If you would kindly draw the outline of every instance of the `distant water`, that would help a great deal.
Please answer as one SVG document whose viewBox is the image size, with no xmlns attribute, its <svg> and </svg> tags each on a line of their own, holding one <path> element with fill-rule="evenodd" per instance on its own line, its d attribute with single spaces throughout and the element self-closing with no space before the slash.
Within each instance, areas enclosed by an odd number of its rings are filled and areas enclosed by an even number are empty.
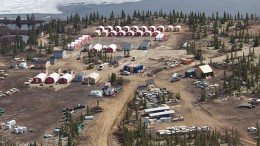
<svg viewBox="0 0 260 146">
<path fill-rule="evenodd" d="M 36 17 L 44 19 L 55 18 L 65 18 L 69 15 L 78 12 L 82 17 L 91 12 L 97 11 L 101 14 L 109 16 L 112 10 L 114 11 L 116 15 L 120 14 L 123 8 L 126 13 L 130 13 L 132 15 L 133 11 L 138 9 L 141 10 L 146 10 L 157 11 L 161 9 L 166 12 L 172 11 L 174 9 L 178 11 L 188 12 L 192 11 L 196 11 L 205 12 L 208 16 L 217 11 L 221 14 L 225 11 L 234 14 L 239 11 L 241 14 L 245 14 L 246 12 L 255 14 L 260 16 L 260 0 L 1 0 L 0 17 L 6 16 L 15 18 L 17 14 L 27 14 L 35 13 Z"/>
</svg>

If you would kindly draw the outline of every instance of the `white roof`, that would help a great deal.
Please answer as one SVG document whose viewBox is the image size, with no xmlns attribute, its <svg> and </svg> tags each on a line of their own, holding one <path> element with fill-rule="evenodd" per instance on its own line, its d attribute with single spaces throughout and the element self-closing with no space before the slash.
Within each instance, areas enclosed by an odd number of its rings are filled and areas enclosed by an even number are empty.
<svg viewBox="0 0 260 146">
<path fill-rule="evenodd" d="M 146 28 L 147 30 L 147 26 L 142 26 L 139 28 Z"/>
<path fill-rule="evenodd" d="M 213 71 L 211 67 L 208 65 L 201 65 L 203 66 L 199 66 L 199 67 L 203 73 L 208 73 Z"/>
<path fill-rule="evenodd" d="M 138 31 L 137 29 L 136 34 L 137 32 L 143 34 L 143 31 L 139 30 Z"/>
<path fill-rule="evenodd" d="M 113 33 L 117 34 L 117 32 L 113 30 L 108 33 Z"/>
<path fill-rule="evenodd" d="M 45 80 L 47 76 L 48 75 L 44 73 L 40 73 L 34 78 L 39 78 L 43 80 Z"/>
<path fill-rule="evenodd" d="M 86 77 L 96 79 L 100 77 L 101 76 L 97 73 L 93 72 L 94 73 L 91 73 Z"/>
<path fill-rule="evenodd" d="M 170 25 L 166 28 L 174 28 L 172 27 L 174 26 Z"/>
<path fill-rule="evenodd" d="M 108 30 L 105 30 L 101 33 L 108 33 Z"/>
<path fill-rule="evenodd" d="M 155 29 L 157 27 L 153 26 L 148 27 L 150 28 L 154 28 Z"/>
<path fill-rule="evenodd" d="M 93 48 L 99 51 L 103 50 L 102 49 L 102 45 L 100 44 L 96 44 L 96 46 L 95 44 Z"/>
<path fill-rule="evenodd" d="M 107 47 L 110 48 L 112 48 L 115 52 L 117 48 L 118 47 L 114 44 L 111 44 Z"/>
<path fill-rule="evenodd" d="M 138 26 L 133 26 L 130 28 L 138 28 Z"/>
<path fill-rule="evenodd" d="M 130 30 L 126 33 L 130 33 L 134 34 L 134 31 Z"/>
<path fill-rule="evenodd" d="M 68 82 L 72 80 L 73 76 L 72 74 L 66 73 L 60 78 L 68 79 L 67 80 Z"/>
<path fill-rule="evenodd" d="M 146 113 L 149 112 L 154 112 L 164 110 L 170 110 L 170 107 L 168 106 L 161 106 L 163 107 L 152 108 L 148 109 L 144 109 L 144 110 Z"/>
<path fill-rule="evenodd" d="M 124 30 L 120 30 L 119 33 L 121 33 L 125 34 L 126 32 Z"/>
<path fill-rule="evenodd" d="M 51 74 L 47 77 L 49 78 L 49 77 L 54 79 L 54 82 L 58 81 L 59 77 L 60 77 L 58 73 L 55 72 Z"/>
<path fill-rule="evenodd" d="M 150 33 L 151 35 L 152 32 L 148 30 L 144 32 L 146 33 Z"/>
<path fill-rule="evenodd" d="M 164 26 L 158 26 L 158 28 L 164 28 Z"/>
<path fill-rule="evenodd" d="M 98 34 L 102 32 L 99 30 L 95 30 L 94 34 L 95 33 L 99 33 Z"/>
<path fill-rule="evenodd" d="M 131 29 L 129 28 L 131 27 L 127 26 L 122 27 L 124 28 Z"/>
<path fill-rule="evenodd" d="M 175 26 L 175 28 L 182 28 L 180 27 L 182 26 L 179 25 Z"/>
<path fill-rule="evenodd" d="M 102 26 L 97 27 L 103 29 L 106 27 Z"/>
<path fill-rule="evenodd" d="M 155 113 L 148 114 L 150 115 L 148 116 L 154 117 L 155 116 L 159 116 L 171 114 L 174 114 L 176 112 L 174 110 L 170 110 L 168 111 L 161 112 Z"/>
</svg>

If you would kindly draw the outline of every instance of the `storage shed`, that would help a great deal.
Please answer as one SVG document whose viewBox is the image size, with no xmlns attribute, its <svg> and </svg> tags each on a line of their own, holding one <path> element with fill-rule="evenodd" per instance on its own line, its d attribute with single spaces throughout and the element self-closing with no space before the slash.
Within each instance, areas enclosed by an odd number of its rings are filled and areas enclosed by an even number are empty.
<svg viewBox="0 0 260 146">
<path fill-rule="evenodd" d="M 73 41 L 76 42 L 80 47 L 83 43 L 82 40 L 76 39 L 78 40 Z"/>
<path fill-rule="evenodd" d="M 117 36 L 117 32 L 113 30 L 109 32 L 108 35 L 109 36 Z"/>
<path fill-rule="evenodd" d="M 145 114 L 149 114 L 154 113 L 162 112 L 170 110 L 170 107 L 168 106 L 160 106 L 160 107 L 145 109 L 144 110 Z"/>
<path fill-rule="evenodd" d="M 169 25 L 166 29 L 166 31 L 171 32 L 173 31 L 174 27 L 171 25 Z"/>
<path fill-rule="evenodd" d="M 83 44 L 87 42 L 87 38 L 81 37 L 79 37 L 78 40 L 81 40 Z"/>
<path fill-rule="evenodd" d="M 116 52 L 117 48 L 118 47 L 114 44 L 111 44 L 107 47 L 106 52 L 108 53 L 112 53 Z"/>
<path fill-rule="evenodd" d="M 50 64 L 52 65 L 56 64 L 58 60 L 54 57 L 52 55 L 49 60 L 50 60 Z"/>
<path fill-rule="evenodd" d="M 181 27 L 182 26 L 178 25 L 174 27 L 174 31 L 177 32 L 181 31 Z"/>
<path fill-rule="evenodd" d="M 22 62 L 17 66 L 22 69 L 23 69 L 27 67 L 27 62 Z"/>
<path fill-rule="evenodd" d="M 125 43 L 123 46 L 123 50 L 125 51 L 129 51 L 133 50 L 133 43 Z"/>
<path fill-rule="evenodd" d="M 133 26 L 132 25 L 131 30 L 135 32 L 140 29 L 137 28 L 139 27 L 137 26 Z"/>
<path fill-rule="evenodd" d="M 144 32 L 144 36 L 149 37 L 153 36 L 152 35 L 152 32 L 148 30 L 149 31 Z"/>
<path fill-rule="evenodd" d="M 102 32 L 106 29 L 105 28 L 104 26 L 100 26 L 95 29 L 98 30 L 101 32 Z"/>
<path fill-rule="evenodd" d="M 134 36 L 135 34 L 135 32 L 131 30 L 127 32 L 126 31 L 126 36 Z"/>
<path fill-rule="evenodd" d="M 123 29 L 122 28 L 121 26 L 115 26 L 114 29 L 117 33 L 118 32 Z"/>
<path fill-rule="evenodd" d="M 214 74 L 212 68 L 208 65 L 201 65 L 203 66 L 199 66 L 195 71 L 195 73 L 197 78 L 204 78 L 208 76 L 213 76 Z"/>
<path fill-rule="evenodd" d="M 131 30 L 129 26 L 125 26 L 121 29 L 124 30 L 125 32 L 129 32 L 127 31 Z"/>
<path fill-rule="evenodd" d="M 135 32 L 135 36 L 143 36 L 143 31 L 139 30 L 138 30 Z"/>
<path fill-rule="evenodd" d="M 52 84 L 56 83 L 59 79 L 60 75 L 57 73 L 55 72 L 51 74 L 46 78 L 45 83 L 46 84 Z"/>
<path fill-rule="evenodd" d="M 101 31 L 99 30 L 95 30 L 95 32 L 91 35 L 94 37 L 100 36 L 101 35 Z"/>
<path fill-rule="evenodd" d="M 86 76 L 85 83 L 92 85 L 97 83 L 100 79 L 100 75 L 98 73 L 92 72 L 94 73 L 90 73 L 87 77 Z"/>
<path fill-rule="evenodd" d="M 166 34 L 159 34 L 155 37 L 155 41 L 165 41 L 167 38 Z"/>
<path fill-rule="evenodd" d="M 64 50 L 54 50 L 53 53 L 53 57 L 54 57 L 58 59 L 64 58 L 66 55 L 66 51 Z"/>
<path fill-rule="evenodd" d="M 142 26 L 138 29 L 141 30 L 142 32 L 146 32 L 148 30 L 147 26 Z"/>
<path fill-rule="evenodd" d="M 46 60 L 45 61 L 41 60 L 39 60 L 35 62 L 34 65 L 34 69 L 41 69 L 48 68 L 50 65 L 50 61 Z"/>
<path fill-rule="evenodd" d="M 47 78 L 47 74 L 43 73 L 39 73 L 38 75 L 34 77 L 32 82 L 35 83 L 44 83 L 46 78 Z"/>
<path fill-rule="evenodd" d="M 74 80 L 77 82 L 83 82 L 87 76 L 85 72 L 80 72 L 80 73 L 76 75 Z"/>
<path fill-rule="evenodd" d="M 155 26 L 151 26 L 147 28 L 149 29 L 148 30 L 152 32 L 156 31 L 156 27 Z"/>
<path fill-rule="evenodd" d="M 153 37 L 156 37 L 159 33 L 160 35 L 160 31 L 154 31 L 152 34 Z"/>
<path fill-rule="evenodd" d="M 137 64 L 131 63 L 129 64 L 124 66 L 124 70 L 127 71 L 131 72 L 132 73 L 140 73 L 142 69 L 143 71 L 144 67 L 144 66 L 140 64 Z"/>
<path fill-rule="evenodd" d="M 163 32 L 165 31 L 165 27 L 163 26 L 158 26 L 157 29 L 158 31 Z"/>
<path fill-rule="evenodd" d="M 102 45 L 101 44 L 98 44 L 94 45 L 94 46 L 90 51 L 94 52 L 95 53 L 96 53 L 102 50 Z"/>
<path fill-rule="evenodd" d="M 84 45 L 84 49 L 81 51 L 86 52 L 87 52 L 92 49 L 93 49 L 93 47 L 92 43 L 89 43 Z"/>
<path fill-rule="evenodd" d="M 111 64 L 114 65 L 119 65 L 123 63 L 124 61 L 124 57 L 120 56 L 117 56 L 111 59 Z"/>
<path fill-rule="evenodd" d="M 151 44 L 151 40 L 143 40 L 143 41 L 140 45 L 139 49 L 142 50 L 146 50 L 150 48 Z"/>
<path fill-rule="evenodd" d="M 109 26 L 105 27 L 106 31 L 107 29 L 109 33 L 111 30 L 112 32 L 113 28 L 112 26 Z"/>
<path fill-rule="evenodd" d="M 117 36 L 125 36 L 126 34 L 126 32 L 122 30 L 120 30 L 117 34 Z"/>
</svg>

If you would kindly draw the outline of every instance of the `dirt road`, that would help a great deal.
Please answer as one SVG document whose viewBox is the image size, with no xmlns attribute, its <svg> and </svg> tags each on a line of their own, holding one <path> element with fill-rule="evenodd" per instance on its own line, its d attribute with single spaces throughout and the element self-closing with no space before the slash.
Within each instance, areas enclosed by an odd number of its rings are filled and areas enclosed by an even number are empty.
<svg viewBox="0 0 260 146">
<path fill-rule="evenodd" d="M 113 125 L 120 113 L 123 108 L 128 101 L 132 97 L 137 85 L 138 85 L 138 81 L 134 80 L 132 82 L 127 85 L 125 85 L 123 90 L 116 98 L 118 99 L 114 99 L 112 96 L 111 99 L 105 99 L 108 101 L 100 103 L 102 108 L 103 106 L 104 110 L 104 111 L 97 121 L 94 126 L 87 130 L 86 134 L 87 134 L 89 138 L 85 141 L 81 141 L 81 146 L 87 146 L 85 145 L 96 146 L 107 146 L 108 144 L 108 138 Z"/>
</svg>

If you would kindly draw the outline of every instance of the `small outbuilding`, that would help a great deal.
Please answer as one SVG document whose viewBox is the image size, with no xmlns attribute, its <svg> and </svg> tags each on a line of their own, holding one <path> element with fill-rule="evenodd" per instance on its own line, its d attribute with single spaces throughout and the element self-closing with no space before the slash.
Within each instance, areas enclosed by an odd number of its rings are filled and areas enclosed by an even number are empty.
<svg viewBox="0 0 260 146">
<path fill-rule="evenodd" d="M 27 67 L 27 62 L 22 62 L 17 66 L 21 69 L 23 69 Z"/>
<path fill-rule="evenodd" d="M 80 72 L 80 73 L 76 75 L 74 80 L 77 82 L 83 82 L 87 76 L 85 72 Z"/>
<path fill-rule="evenodd" d="M 118 32 L 122 30 L 122 27 L 120 26 L 115 26 L 114 29 L 117 33 Z"/>
<path fill-rule="evenodd" d="M 126 32 L 129 32 L 127 31 L 131 30 L 129 26 L 126 26 L 122 27 L 122 30 Z"/>
<path fill-rule="evenodd" d="M 72 81 L 73 79 L 73 75 L 69 73 L 66 73 L 57 81 L 61 84 L 66 84 Z"/>
<path fill-rule="evenodd" d="M 166 41 L 167 37 L 166 34 L 159 34 L 155 37 L 155 41 Z"/>
<path fill-rule="evenodd" d="M 174 31 L 176 32 L 180 32 L 181 31 L 181 27 L 182 26 L 178 25 L 174 27 Z"/>
<path fill-rule="evenodd" d="M 49 60 L 50 60 L 50 64 L 53 65 L 57 63 L 58 62 L 58 58 L 57 60 L 54 56 L 51 56 Z"/>
<path fill-rule="evenodd" d="M 112 26 L 109 26 L 105 27 L 106 31 L 107 29 L 109 33 L 111 30 L 112 32 L 113 28 Z"/>
<path fill-rule="evenodd" d="M 111 96 L 115 95 L 115 88 L 109 87 L 110 88 L 106 88 L 102 91 L 104 91 L 104 95 L 107 96 Z"/>
<path fill-rule="evenodd" d="M 104 37 L 108 36 L 108 32 L 109 34 L 108 30 L 105 30 L 101 32 L 101 36 Z"/>
<path fill-rule="evenodd" d="M 197 78 L 206 78 L 208 76 L 213 76 L 214 74 L 212 68 L 208 65 L 201 65 L 203 66 L 198 66 L 200 67 L 196 68 L 195 73 Z"/>
<path fill-rule="evenodd" d="M 158 31 L 163 32 L 165 31 L 165 27 L 163 26 L 158 26 L 157 29 Z"/>
<path fill-rule="evenodd" d="M 140 64 L 137 64 L 131 63 L 129 64 L 124 66 L 124 70 L 132 73 L 140 73 L 144 68 L 144 66 Z"/>
<path fill-rule="evenodd" d="M 147 28 L 149 29 L 148 30 L 152 32 L 156 31 L 156 27 L 155 26 L 151 26 Z"/>
<path fill-rule="evenodd" d="M 88 43 L 84 45 L 84 49 L 81 51 L 86 52 L 87 52 L 92 49 L 93 49 L 93 47 L 92 43 Z"/>
<path fill-rule="evenodd" d="M 87 77 L 86 76 L 85 83 L 92 85 L 97 83 L 100 79 L 100 75 L 98 73 L 92 72 L 94 73 L 90 73 Z"/>
<path fill-rule="evenodd" d="M 95 30 L 95 31 L 92 35 L 93 37 L 97 37 L 101 35 L 101 31 L 99 30 Z"/>
<path fill-rule="evenodd" d="M 125 51 L 129 51 L 133 50 L 133 43 L 125 43 L 123 46 L 123 50 Z"/>
<path fill-rule="evenodd" d="M 35 62 L 34 65 L 34 69 L 42 69 L 47 68 L 51 65 L 50 62 L 50 61 L 45 60 L 47 61 L 39 60 Z"/>
<path fill-rule="evenodd" d="M 146 50 L 150 48 L 151 44 L 151 40 L 143 40 L 143 41 L 140 45 L 139 49 L 142 50 Z"/>
<path fill-rule="evenodd" d="M 66 51 L 64 50 L 54 50 L 53 53 L 53 57 L 57 58 L 55 59 L 60 59 L 65 57 L 66 55 Z"/>
<path fill-rule="evenodd" d="M 46 84 L 52 84 L 56 83 L 59 79 L 60 75 L 57 73 L 55 72 L 51 74 L 46 78 L 45 83 Z"/>
<path fill-rule="evenodd" d="M 167 32 L 172 32 L 174 29 L 175 28 L 171 25 L 169 25 L 166 29 Z"/>
<path fill-rule="evenodd" d="M 148 30 L 147 26 L 142 26 L 138 29 L 141 30 L 142 32 L 146 32 Z"/>
<path fill-rule="evenodd" d="M 151 37 L 152 36 L 152 32 L 148 30 L 149 31 L 144 32 L 144 35 L 142 36 Z"/>
<path fill-rule="evenodd" d="M 109 36 L 117 36 L 117 32 L 113 30 L 109 32 L 108 35 Z"/>
<path fill-rule="evenodd" d="M 117 36 L 125 36 L 126 34 L 127 33 L 123 30 L 120 30 L 117 34 Z"/>
<path fill-rule="evenodd" d="M 127 32 L 126 31 L 126 36 L 134 36 L 135 34 L 135 32 L 131 30 Z"/>
<path fill-rule="evenodd" d="M 115 53 L 117 49 L 117 46 L 115 44 L 111 44 L 107 47 L 106 52 L 109 53 Z"/>
<path fill-rule="evenodd" d="M 39 73 L 38 75 L 34 77 L 32 82 L 37 84 L 38 83 L 44 83 L 46 78 L 47 78 L 47 74 L 43 73 Z"/>
<path fill-rule="evenodd" d="M 139 30 L 138 30 L 135 32 L 135 36 L 143 36 L 143 31 Z"/>
<path fill-rule="evenodd" d="M 123 63 L 124 61 L 124 57 L 120 56 L 117 56 L 111 59 L 111 64 L 114 65 L 119 65 Z"/>
<path fill-rule="evenodd" d="M 135 32 L 140 29 L 137 28 L 139 27 L 137 26 L 133 26 L 132 25 L 131 30 Z"/>
</svg>

